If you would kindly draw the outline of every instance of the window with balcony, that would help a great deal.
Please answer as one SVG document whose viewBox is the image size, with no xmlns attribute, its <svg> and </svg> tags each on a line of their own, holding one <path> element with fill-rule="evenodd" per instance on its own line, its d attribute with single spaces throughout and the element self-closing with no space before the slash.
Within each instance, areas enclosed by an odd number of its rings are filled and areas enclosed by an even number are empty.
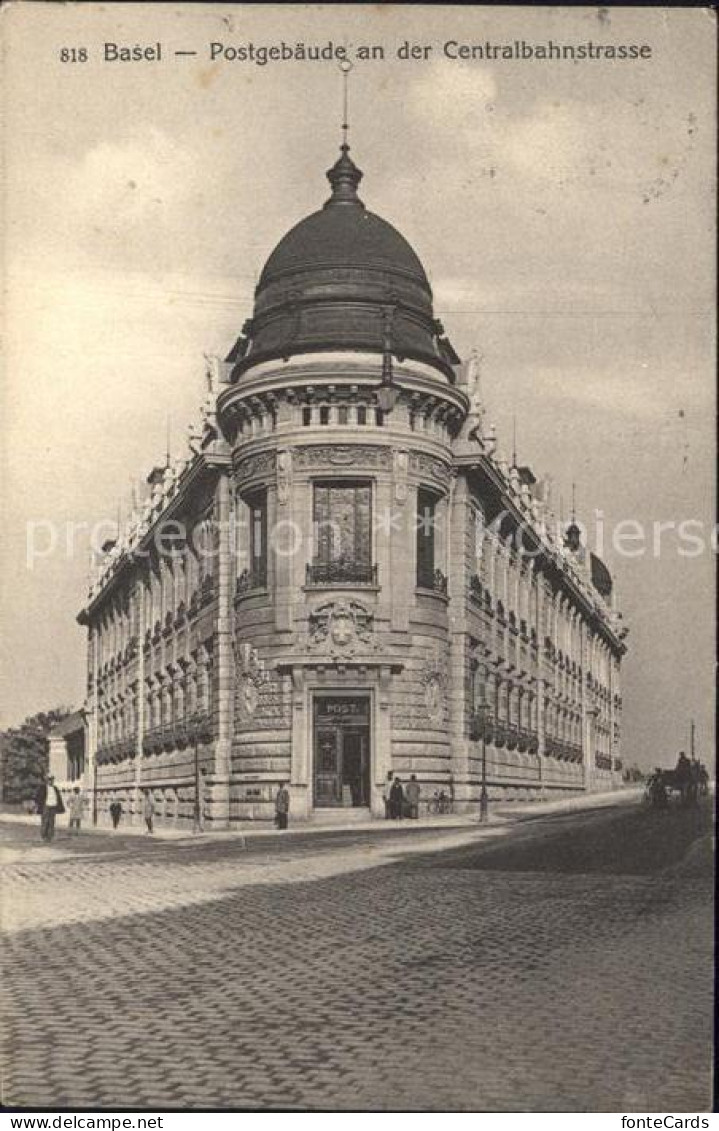
<svg viewBox="0 0 719 1131">
<path fill-rule="evenodd" d="M 249 515 L 250 553 L 249 559 L 252 584 L 256 587 L 264 587 L 267 582 L 267 494 L 264 490 L 248 496 L 247 501 Z"/>
<path fill-rule="evenodd" d="M 372 563 L 371 514 L 371 487 L 368 482 L 320 482 L 314 485 L 313 504 L 314 559 L 307 567 L 307 583 L 316 585 L 345 584 L 371 585 L 376 583 L 376 568 Z"/>
<path fill-rule="evenodd" d="M 239 596 L 253 589 L 264 589 L 267 585 L 268 559 L 267 512 L 267 489 L 260 489 L 244 495 L 239 505 L 238 516 L 239 527 L 242 533 L 243 551 L 238 567 L 240 571 L 236 580 L 236 595 Z"/>
<path fill-rule="evenodd" d="M 417 587 L 431 589 L 435 588 L 435 537 L 437 496 L 432 492 L 424 488 L 419 488 L 417 499 L 416 563 L 416 581 Z"/>
</svg>

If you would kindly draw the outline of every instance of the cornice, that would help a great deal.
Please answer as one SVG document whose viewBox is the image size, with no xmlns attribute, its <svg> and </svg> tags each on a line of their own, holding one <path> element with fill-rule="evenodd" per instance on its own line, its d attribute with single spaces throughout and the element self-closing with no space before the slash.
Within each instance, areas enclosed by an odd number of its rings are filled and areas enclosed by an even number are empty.
<svg viewBox="0 0 719 1131">
<path fill-rule="evenodd" d="M 229 451 L 207 450 L 199 452 L 195 459 L 184 470 L 171 497 L 148 525 L 132 548 L 124 548 L 107 577 L 93 597 L 75 618 L 79 624 L 87 625 L 97 610 L 118 587 L 130 569 L 136 568 L 138 556 L 149 557 L 149 549 L 161 524 L 172 520 L 179 514 L 186 510 L 189 497 L 194 488 L 205 479 L 231 470 L 231 455 Z"/>
<path fill-rule="evenodd" d="M 539 564 L 539 570 L 549 577 L 554 576 L 584 614 L 586 618 L 619 656 L 626 654 L 627 647 L 614 631 L 605 618 L 603 611 L 590 601 L 561 558 L 560 551 L 533 525 L 533 520 L 519 504 L 506 479 L 487 454 L 482 452 L 455 456 L 454 463 L 456 468 L 467 473 L 476 472 L 488 478 L 499 495 L 502 507 L 523 529 L 528 539 L 534 543 L 532 549 L 541 551 L 540 557 L 533 559 Z"/>
</svg>

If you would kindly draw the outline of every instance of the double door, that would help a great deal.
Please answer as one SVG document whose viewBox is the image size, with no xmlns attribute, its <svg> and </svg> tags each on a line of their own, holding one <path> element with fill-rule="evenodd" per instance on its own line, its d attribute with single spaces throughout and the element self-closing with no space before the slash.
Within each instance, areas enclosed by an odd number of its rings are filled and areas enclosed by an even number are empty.
<svg viewBox="0 0 719 1131">
<path fill-rule="evenodd" d="M 369 702 L 365 699 L 323 699 L 316 700 L 314 728 L 314 800 L 317 807 L 369 807 L 370 799 Z"/>
</svg>

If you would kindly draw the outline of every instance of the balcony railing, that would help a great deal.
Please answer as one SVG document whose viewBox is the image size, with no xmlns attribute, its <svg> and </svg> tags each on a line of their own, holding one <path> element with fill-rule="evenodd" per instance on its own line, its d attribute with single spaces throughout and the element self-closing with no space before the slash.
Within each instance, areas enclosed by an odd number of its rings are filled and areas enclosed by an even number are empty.
<svg viewBox="0 0 719 1131">
<path fill-rule="evenodd" d="M 439 569 L 434 569 L 431 574 L 426 572 L 418 577 L 417 588 L 439 594 L 447 598 L 448 594 L 448 580 L 445 574 Z"/>
<path fill-rule="evenodd" d="M 364 562 L 338 560 L 327 562 L 314 562 L 306 564 L 306 585 L 313 586 L 351 585 L 364 586 L 378 586 L 378 567 Z"/>
<path fill-rule="evenodd" d="M 135 757 L 137 739 L 135 735 L 131 735 L 124 738 L 104 742 L 99 745 L 96 754 L 96 760 L 98 764 L 103 764 L 119 762 L 127 758 Z"/>
<path fill-rule="evenodd" d="M 143 750 L 146 754 L 157 753 L 164 750 L 180 749 L 192 744 L 196 741 L 210 741 L 213 736 L 212 718 L 209 712 L 199 712 L 187 719 L 165 724 L 148 729 L 143 736 Z"/>
<path fill-rule="evenodd" d="M 203 604 L 209 603 L 215 596 L 215 581 L 214 576 L 207 574 L 202 580 L 199 587 L 200 599 L 200 603 Z"/>
<path fill-rule="evenodd" d="M 251 569 L 244 569 L 237 578 L 235 589 L 236 596 L 240 596 L 247 592 L 256 589 L 264 589 L 267 585 L 267 574 L 266 567 L 260 565 L 256 565 Z"/>
</svg>

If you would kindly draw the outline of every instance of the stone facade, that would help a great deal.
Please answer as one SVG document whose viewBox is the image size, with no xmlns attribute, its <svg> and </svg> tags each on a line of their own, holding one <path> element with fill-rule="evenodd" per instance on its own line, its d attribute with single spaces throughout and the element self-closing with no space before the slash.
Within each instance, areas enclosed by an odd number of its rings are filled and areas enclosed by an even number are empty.
<svg viewBox="0 0 719 1131">
<path fill-rule="evenodd" d="M 373 235 L 372 255 L 399 256 L 396 286 L 386 287 L 371 260 L 327 276 L 325 260 L 313 275 L 311 243 L 299 291 L 281 287 L 285 276 L 299 287 L 294 248 L 275 251 L 258 289 L 262 350 L 254 350 L 252 322 L 219 373 L 186 460 L 151 473 L 147 502 L 107 551 L 80 619 L 88 627 L 88 774 L 96 780 L 99 815 L 118 797 L 130 819 L 140 812 L 143 790 L 152 791 L 161 822 L 186 823 L 200 812 L 210 827 L 272 818 L 278 785 L 289 782 L 293 819 L 352 809 L 384 815 L 383 786 L 390 771 L 404 779 L 415 773 L 425 802 L 440 790 L 454 799 L 455 809 L 475 810 L 484 774 L 490 797 L 526 797 L 609 785 L 620 778 L 620 667 L 626 631 L 612 604 L 610 577 L 570 530 L 558 535 L 529 468 L 508 467 L 484 427 L 475 364 L 462 365 L 431 315 L 431 291 L 422 274 L 400 290 L 416 266 L 400 236 L 386 225 Z M 338 162 L 344 188 L 328 202 L 335 252 L 347 209 L 363 208 L 350 187 L 359 179 Z M 322 212 L 309 219 L 322 257 Z M 325 318 L 332 348 L 317 348 Z"/>
</svg>

